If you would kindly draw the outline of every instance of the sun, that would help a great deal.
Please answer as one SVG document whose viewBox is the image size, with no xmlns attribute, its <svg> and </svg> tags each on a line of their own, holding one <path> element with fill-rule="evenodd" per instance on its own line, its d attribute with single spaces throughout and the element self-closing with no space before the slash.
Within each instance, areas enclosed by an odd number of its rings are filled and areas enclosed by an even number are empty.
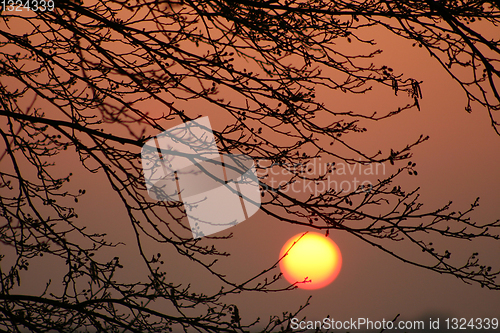
<svg viewBox="0 0 500 333">
<path fill-rule="evenodd" d="M 317 289 L 325 287 L 333 281 L 338 275 L 340 271 L 342 263 L 342 259 L 340 251 L 337 245 L 329 238 L 322 234 L 311 232 L 298 234 L 287 241 L 280 252 L 280 258 L 284 257 L 280 262 L 280 268 L 286 280 L 292 284 L 298 282 L 297 286 L 302 289 Z M 301 283 L 306 280 L 307 282 Z"/>
</svg>

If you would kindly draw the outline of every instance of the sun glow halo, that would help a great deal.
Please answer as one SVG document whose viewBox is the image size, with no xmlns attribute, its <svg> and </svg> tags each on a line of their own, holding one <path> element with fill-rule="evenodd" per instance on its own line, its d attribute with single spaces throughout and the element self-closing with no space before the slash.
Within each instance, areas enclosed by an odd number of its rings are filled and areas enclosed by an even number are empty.
<svg viewBox="0 0 500 333">
<path fill-rule="evenodd" d="M 333 281 L 338 275 L 340 271 L 342 263 L 342 259 L 340 251 L 337 245 L 329 238 L 321 234 L 313 232 L 309 232 L 305 234 L 301 233 L 289 239 L 283 247 L 280 253 L 280 258 L 287 254 L 280 262 L 280 268 L 287 281 L 291 283 L 300 282 L 296 285 L 302 289 L 317 289 L 325 287 Z M 308 282 L 302 283 L 306 277 Z"/>
</svg>

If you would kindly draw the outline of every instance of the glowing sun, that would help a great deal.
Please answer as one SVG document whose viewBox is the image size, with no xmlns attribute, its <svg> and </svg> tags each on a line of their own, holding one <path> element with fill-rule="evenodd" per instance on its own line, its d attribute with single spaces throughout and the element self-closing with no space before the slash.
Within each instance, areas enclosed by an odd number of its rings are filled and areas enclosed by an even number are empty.
<svg viewBox="0 0 500 333">
<path fill-rule="evenodd" d="M 338 275 L 340 271 L 342 263 L 342 259 L 340 251 L 337 245 L 329 238 L 322 234 L 311 232 L 299 234 L 289 239 L 283 247 L 280 253 L 280 258 L 287 254 L 280 262 L 280 268 L 287 281 L 291 283 L 300 282 L 296 285 L 302 289 L 317 289 L 325 287 L 333 281 Z M 307 282 L 301 284 L 305 279 Z"/>
</svg>

